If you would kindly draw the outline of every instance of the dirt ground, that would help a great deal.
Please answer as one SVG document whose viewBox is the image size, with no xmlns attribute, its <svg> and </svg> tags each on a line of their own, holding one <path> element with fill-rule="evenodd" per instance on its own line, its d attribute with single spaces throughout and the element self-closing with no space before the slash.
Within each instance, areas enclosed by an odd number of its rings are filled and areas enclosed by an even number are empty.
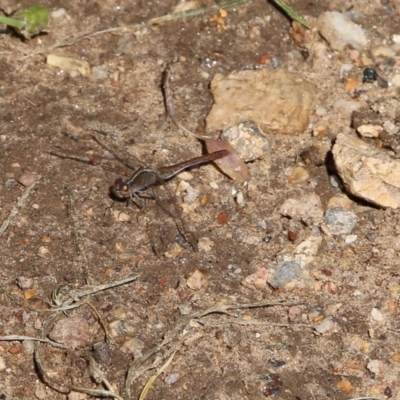
<svg viewBox="0 0 400 400">
<path fill-rule="evenodd" d="M 1 250 L 0 334 L 56 339 L 55 325 L 77 334 L 75 349 L 18 340 L 0 340 L 0 399 L 80 399 L 101 397 L 81 389 L 108 390 L 128 399 L 137 399 L 149 378 L 175 353 L 173 360 L 152 385 L 146 399 L 350 399 L 360 397 L 400 400 L 399 252 L 399 210 L 378 208 L 353 198 L 352 209 L 358 218 L 355 241 L 347 244 L 343 237 L 322 235 L 322 243 L 309 271 L 313 284 L 293 286 L 292 291 L 244 287 L 243 278 L 292 252 L 311 232 L 310 227 L 282 216 L 279 210 L 285 200 L 316 193 L 324 205 L 342 190 L 331 185 L 328 165 L 304 165 L 299 155 L 317 141 L 350 130 L 350 118 L 333 107 L 338 99 L 352 100 L 362 95 L 363 104 L 381 104 L 397 96 L 397 88 L 362 84 L 363 67 L 351 58 L 351 50 L 331 51 L 325 60 L 295 43 L 289 33 L 291 23 L 272 3 L 260 0 L 249 1 L 228 9 L 226 17 L 213 8 L 203 15 L 96 35 L 59 47 L 51 47 L 99 30 L 136 24 L 171 13 L 177 1 L 119 1 L 85 2 L 73 0 L 68 2 L 42 1 L 51 12 L 63 6 L 66 13 L 53 20 L 49 32 L 26 42 L 6 31 L 0 36 L 0 113 L 0 224 L 9 223 L 0 238 Z M 190 185 L 200 192 L 195 206 L 185 207 L 184 192 L 176 197 L 186 224 L 203 245 L 195 252 L 175 229 L 173 222 L 150 198 L 141 212 L 134 205 L 112 204 L 108 189 L 119 173 L 114 170 L 54 156 L 50 152 L 61 152 L 81 158 L 108 155 L 91 137 L 93 123 L 108 135 L 103 137 L 139 168 L 136 157 L 151 166 L 165 166 L 203 154 L 202 144 L 179 131 L 166 116 L 160 79 L 168 61 L 177 59 L 171 70 L 177 119 L 193 131 L 204 134 L 204 121 L 213 103 L 209 83 L 215 74 L 251 69 L 282 67 L 296 73 L 318 86 L 307 131 L 295 135 L 269 134 L 271 149 L 267 157 L 248 164 L 253 178 L 248 188 L 238 185 L 211 165 L 191 170 Z M 386 43 L 398 32 L 399 17 L 395 1 L 298 1 L 288 2 L 311 23 L 325 10 L 351 11 L 377 44 Z M 90 76 L 75 76 L 45 64 L 49 53 L 85 60 L 100 70 Z M 348 90 L 340 74 L 340 64 L 351 63 L 359 92 Z M 70 294 L 132 277 L 137 279 L 78 299 Z M 174 238 L 179 247 L 168 242 L 167 255 L 153 252 L 161 233 L 165 239 Z M 301 165 L 310 173 L 308 179 L 297 182 L 290 179 L 294 167 Z M 2 8 L 8 12 L 31 5 L 30 1 L 3 1 Z M 69 293 L 75 307 L 64 311 L 50 307 L 52 295 L 65 308 Z M 314 128 L 322 121 L 330 129 L 316 137 Z M 381 63 L 383 73 L 392 73 L 397 64 Z M 175 177 L 168 186 L 174 193 L 182 180 Z M 20 184 L 33 176 L 33 186 Z M 326 110 L 325 115 L 314 113 L 318 106 Z M 325 43 L 317 34 L 314 41 Z M 244 194 L 238 205 L 237 193 Z"/>
</svg>

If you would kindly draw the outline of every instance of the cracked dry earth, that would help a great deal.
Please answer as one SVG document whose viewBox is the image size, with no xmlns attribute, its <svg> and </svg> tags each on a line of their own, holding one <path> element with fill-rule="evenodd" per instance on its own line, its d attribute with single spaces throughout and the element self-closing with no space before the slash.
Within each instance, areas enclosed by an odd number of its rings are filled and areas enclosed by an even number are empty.
<svg viewBox="0 0 400 400">
<path fill-rule="evenodd" d="M 135 25 L 172 12 L 177 2 L 128 1 L 72 2 L 43 1 L 42 5 L 54 12 L 50 31 L 25 42 L 5 30 L 0 37 L 0 177 L 1 256 L 0 327 L 0 399 L 87 399 L 101 396 L 92 390 L 107 390 L 125 399 L 136 399 L 149 379 L 175 351 L 174 358 L 153 384 L 146 399 L 351 399 L 357 397 L 400 400 L 399 242 L 399 209 L 380 207 L 348 193 L 340 181 L 329 151 L 339 133 L 357 136 L 351 114 L 352 106 L 377 112 L 384 127 L 392 126 L 391 140 L 397 139 L 399 51 L 393 44 L 400 20 L 398 1 L 289 1 L 290 5 L 311 24 L 311 33 L 295 35 L 289 20 L 271 3 L 259 0 L 248 1 L 219 13 L 215 8 L 199 16 L 178 19 L 158 25 Z M 176 116 L 183 125 L 198 133 L 217 137 L 217 131 L 204 132 L 204 121 L 214 103 L 209 83 L 217 73 L 227 76 L 244 70 L 285 69 L 316 85 L 305 129 L 288 136 L 285 131 L 264 130 L 270 150 L 248 164 L 252 179 L 246 187 L 231 180 L 213 165 L 200 166 L 168 182 L 187 227 L 200 240 L 195 252 L 181 236 L 172 220 L 149 198 L 140 213 L 137 207 L 112 202 L 107 189 L 117 177 L 131 174 L 91 138 L 93 125 L 103 132 L 103 138 L 136 168 L 138 159 L 151 166 L 164 166 L 204 154 L 202 143 L 178 130 L 166 116 L 160 79 L 168 61 L 178 59 L 171 69 Z M 364 29 L 369 40 L 366 48 L 333 50 L 315 29 L 317 17 L 328 10 L 347 12 Z M 350 234 L 332 234 L 318 221 L 282 215 L 282 205 L 291 198 L 307 205 L 315 200 L 323 213 L 334 204 L 352 212 L 356 222 Z M 312 237 L 314 248 L 301 266 L 301 274 L 285 285 L 271 284 L 272 265 L 292 259 Z M 87 77 L 45 64 L 50 53 L 87 61 L 93 70 Z M 365 67 L 376 67 L 389 85 L 362 82 Z M 30 340 L 6 340 L 11 335 L 48 338 L 66 346 L 61 348 L 48 343 L 35 344 Z M 135 280 L 77 298 L 77 293 L 139 275 Z M 131 25 L 135 28 L 105 33 L 74 41 L 89 32 Z M 7 13 L 32 4 L 26 1 L 1 3 Z M 92 164 L 54 156 L 52 151 L 98 161 Z M 153 248 L 160 239 L 166 246 L 166 252 L 154 254 Z M 394 154 L 395 145 L 386 145 L 380 151 Z M 68 298 L 76 307 L 61 311 L 54 302 L 65 309 Z M 64 48 L 53 45 L 71 40 Z M 374 149 L 377 141 L 365 140 Z M 359 125 L 371 123 L 360 117 Z"/>
</svg>

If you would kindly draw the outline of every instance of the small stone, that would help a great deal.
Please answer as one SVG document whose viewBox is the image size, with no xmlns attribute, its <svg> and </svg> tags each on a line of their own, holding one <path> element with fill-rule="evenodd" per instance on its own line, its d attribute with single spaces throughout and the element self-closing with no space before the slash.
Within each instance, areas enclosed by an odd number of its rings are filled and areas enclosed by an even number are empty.
<svg viewBox="0 0 400 400">
<path fill-rule="evenodd" d="M 306 168 L 305 168 L 301 166 L 298 166 L 293 168 L 289 176 L 288 177 L 288 182 L 291 184 L 298 184 L 304 182 L 306 182 L 309 178 L 310 177 L 309 173 Z"/>
<path fill-rule="evenodd" d="M 326 210 L 324 220 L 325 224 L 324 228 L 332 235 L 346 235 L 351 233 L 357 223 L 358 219 L 356 214 L 348 210 L 339 207 Z"/>
<path fill-rule="evenodd" d="M 379 45 L 381 46 L 372 47 L 371 49 L 371 53 L 374 58 L 391 58 L 396 57 L 396 53 L 394 49 L 388 46 Z"/>
<path fill-rule="evenodd" d="M 299 280 L 302 276 L 303 272 L 298 262 L 294 261 L 286 261 L 276 264 L 271 264 L 269 270 L 271 272 L 268 277 L 268 282 L 274 289 L 283 288 L 289 284 Z"/>
<path fill-rule="evenodd" d="M 358 237 L 358 235 L 347 235 L 345 238 L 345 243 L 348 244 L 354 243 L 356 241 Z"/>
<path fill-rule="evenodd" d="M 318 195 L 311 193 L 313 194 L 307 195 L 300 199 L 296 199 L 292 198 L 286 200 L 280 209 L 280 213 L 284 216 L 289 217 L 293 219 L 297 219 L 301 220 L 309 226 L 315 225 L 321 222 L 323 218 L 323 210 L 321 201 Z"/>
<path fill-rule="evenodd" d="M 81 348 L 85 347 L 89 344 L 91 339 L 89 330 L 90 330 L 89 324 L 85 318 L 78 316 L 73 316 L 75 317 L 64 318 L 56 322 L 52 330 L 49 335 L 51 339 L 57 342 L 74 349 L 77 348 Z"/>
<path fill-rule="evenodd" d="M 140 340 L 135 338 L 130 338 L 132 339 L 127 340 L 121 347 L 122 352 L 127 353 L 129 353 L 133 355 L 135 359 L 140 358 L 142 355 L 142 351 L 145 347 L 145 343 L 144 342 Z"/>
<path fill-rule="evenodd" d="M 49 249 L 45 246 L 40 246 L 38 251 L 38 255 L 42 257 L 45 257 L 49 255 L 50 253 Z"/>
<path fill-rule="evenodd" d="M 131 216 L 128 214 L 127 213 L 116 210 L 114 210 L 113 213 L 114 220 L 120 222 L 128 222 L 131 220 Z"/>
<path fill-rule="evenodd" d="M 186 282 L 187 285 L 190 289 L 195 290 L 199 290 L 207 286 L 208 282 L 207 278 L 206 277 L 201 271 L 197 270 L 195 270 L 188 278 Z"/>
<path fill-rule="evenodd" d="M 17 181 L 22 185 L 26 187 L 28 187 L 30 186 L 36 181 L 37 177 L 31 172 L 27 171 L 18 177 Z"/>
<path fill-rule="evenodd" d="M 336 384 L 336 387 L 341 390 L 347 393 L 353 391 L 353 387 L 351 383 L 348 379 L 344 378 Z"/>
<path fill-rule="evenodd" d="M 64 8 L 58 8 L 50 13 L 52 19 L 57 19 L 62 17 L 67 14 Z"/>
<path fill-rule="evenodd" d="M 362 125 L 357 128 L 357 130 L 360 134 L 362 136 L 368 138 L 374 138 L 379 137 L 383 130 L 383 127 L 379 125 L 372 125 L 368 124 L 370 125 Z"/>
<path fill-rule="evenodd" d="M 331 198 L 329 200 L 327 204 L 327 209 L 332 208 L 336 208 L 338 207 L 350 210 L 353 208 L 353 204 L 354 204 L 349 198 L 349 197 L 344 194 L 340 193 L 341 194 L 337 194 Z"/>
<path fill-rule="evenodd" d="M 34 290 L 30 289 L 26 289 L 28 290 L 24 290 L 24 298 L 27 300 L 29 300 L 33 298 L 38 297 L 38 292 Z"/>
<path fill-rule="evenodd" d="M 173 372 L 169 374 L 165 377 L 165 380 L 164 380 L 166 384 L 171 385 L 175 383 L 176 383 L 179 378 L 180 374 L 179 372 Z"/>
<path fill-rule="evenodd" d="M 93 356 L 96 362 L 101 364 L 106 365 L 110 364 L 111 360 L 111 351 L 110 347 L 107 343 L 103 342 L 100 342 L 93 345 Z"/>
<path fill-rule="evenodd" d="M 294 254 L 294 259 L 298 264 L 303 269 L 313 262 L 317 254 L 322 242 L 322 236 L 310 236 L 296 247 Z"/>
<path fill-rule="evenodd" d="M 22 353 L 24 350 L 24 348 L 22 344 L 20 343 L 16 343 L 15 345 L 14 343 L 8 351 L 10 354 L 15 355 Z"/>
<path fill-rule="evenodd" d="M 384 370 L 384 365 L 382 361 L 378 360 L 370 360 L 367 365 L 367 369 L 371 372 L 377 376 L 382 375 L 382 374 Z"/>
<path fill-rule="evenodd" d="M 178 308 L 180 313 L 182 316 L 189 315 L 192 311 L 192 307 L 189 305 L 180 305 Z"/>
<path fill-rule="evenodd" d="M 261 289 L 266 286 L 267 282 L 268 275 L 268 271 L 263 267 L 254 273 L 248 276 L 242 281 L 242 285 L 249 288 Z"/>
<path fill-rule="evenodd" d="M 382 313 L 379 309 L 375 308 L 374 307 L 371 311 L 371 315 L 372 319 L 376 322 L 383 322 L 384 318 Z"/>
<path fill-rule="evenodd" d="M 91 72 L 90 64 L 86 61 L 73 58 L 65 57 L 53 54 L 48 54 L 46 61 L 48 65 L 59 68 L 59 69 L 67 71 L 71 74 L 77 72 L 83 76 L 89 76 Z"/>
<path fill-rule="evenodd" d="M 34 341 L 32 340 L 26 340 L 22 341 L 25 355 L 26 354 L 33 354 L 34 352 Z"/>
<path fill-rule="evenodd" d="M 198 243 L 198 247 L 199 251 L 207 253 L 211 251 L 214 246 L 214 242 L 210 240 L 210 239 L 206 237 L 203 237 L 199 239 Z"/>
<path fill-rule="evenodd" d="M 28 289 L 30 289 L 33 283 L 33 279 L 32 278 L 28 278 L 23 276 L 21 276 L 17 278 L 17 284 L 19 288 L 23 290 Z"/>
<path fill-rule="evenodd" d="M 235 149 L 240 158 L 247 162 L 262 158 L 268 153 L 270 146 L 269 142 L 267 138 L 254 121 L 244 121 L 232 127 L 230 127 L 224 130 L 221 135 L 221 139 L 230 143 Z"/>
<path fill-rule="evenodd" d="M 334 50 L 343 51 L 346 46 L 349 46 L 357 50 L 361 50 L 368 45 L 368 41 L 362 28 L 350 20 L 347 15 L 336 11 L 329 12 L 329 11 L 320 15 L 317 21 L 317 25 L 319 32 L 327 41 Z"/>
<path fill-rule="evenodd" d="M 314 328 L 316 332 L 322 335 L 323 334 L 327 333 L 333 329 L 335 325 L 332 319 L 330 318 L 326 318 L 321 322 Z"/>
<path fill-rule="evenodd" d="M 173 243 L 171 247 L 164 253 L 165 257 L 172 259 L 177 257 L 182 253 L 183 249 L 178 243 Z"/>
</svg>

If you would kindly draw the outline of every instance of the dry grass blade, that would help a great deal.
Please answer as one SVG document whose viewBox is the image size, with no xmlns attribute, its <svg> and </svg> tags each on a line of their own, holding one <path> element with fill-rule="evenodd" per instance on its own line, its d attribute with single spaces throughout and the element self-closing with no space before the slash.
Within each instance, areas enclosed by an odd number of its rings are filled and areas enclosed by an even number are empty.
<svg viewBox="0 0 400 400">
<path fill-rule="evenodd" d="M 144 400 L 152 386 L 154 382 L 161 373 L 166 370 L 171 363 L 174 357 L 176 352 L 174 352 L 164 364 L 157 372 L 157 373 L 152 376 L 146 384 L 139 398 L 139 400 Z"/>
</svg>

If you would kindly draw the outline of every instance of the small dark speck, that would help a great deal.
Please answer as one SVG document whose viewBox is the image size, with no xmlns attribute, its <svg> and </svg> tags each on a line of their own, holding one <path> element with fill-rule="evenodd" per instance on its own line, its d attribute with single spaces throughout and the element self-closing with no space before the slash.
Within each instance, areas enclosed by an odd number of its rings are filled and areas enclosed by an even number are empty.
<svg viewBox="0 0 400 400">
<path fill-rule="evenodd" d="M 363 83 L 370 83 L 376 81 L 378 77 L 377 73 L 373 68 L 367 67 L 369 68 L 365 68 L 363 72 Z"/>
</svg>

